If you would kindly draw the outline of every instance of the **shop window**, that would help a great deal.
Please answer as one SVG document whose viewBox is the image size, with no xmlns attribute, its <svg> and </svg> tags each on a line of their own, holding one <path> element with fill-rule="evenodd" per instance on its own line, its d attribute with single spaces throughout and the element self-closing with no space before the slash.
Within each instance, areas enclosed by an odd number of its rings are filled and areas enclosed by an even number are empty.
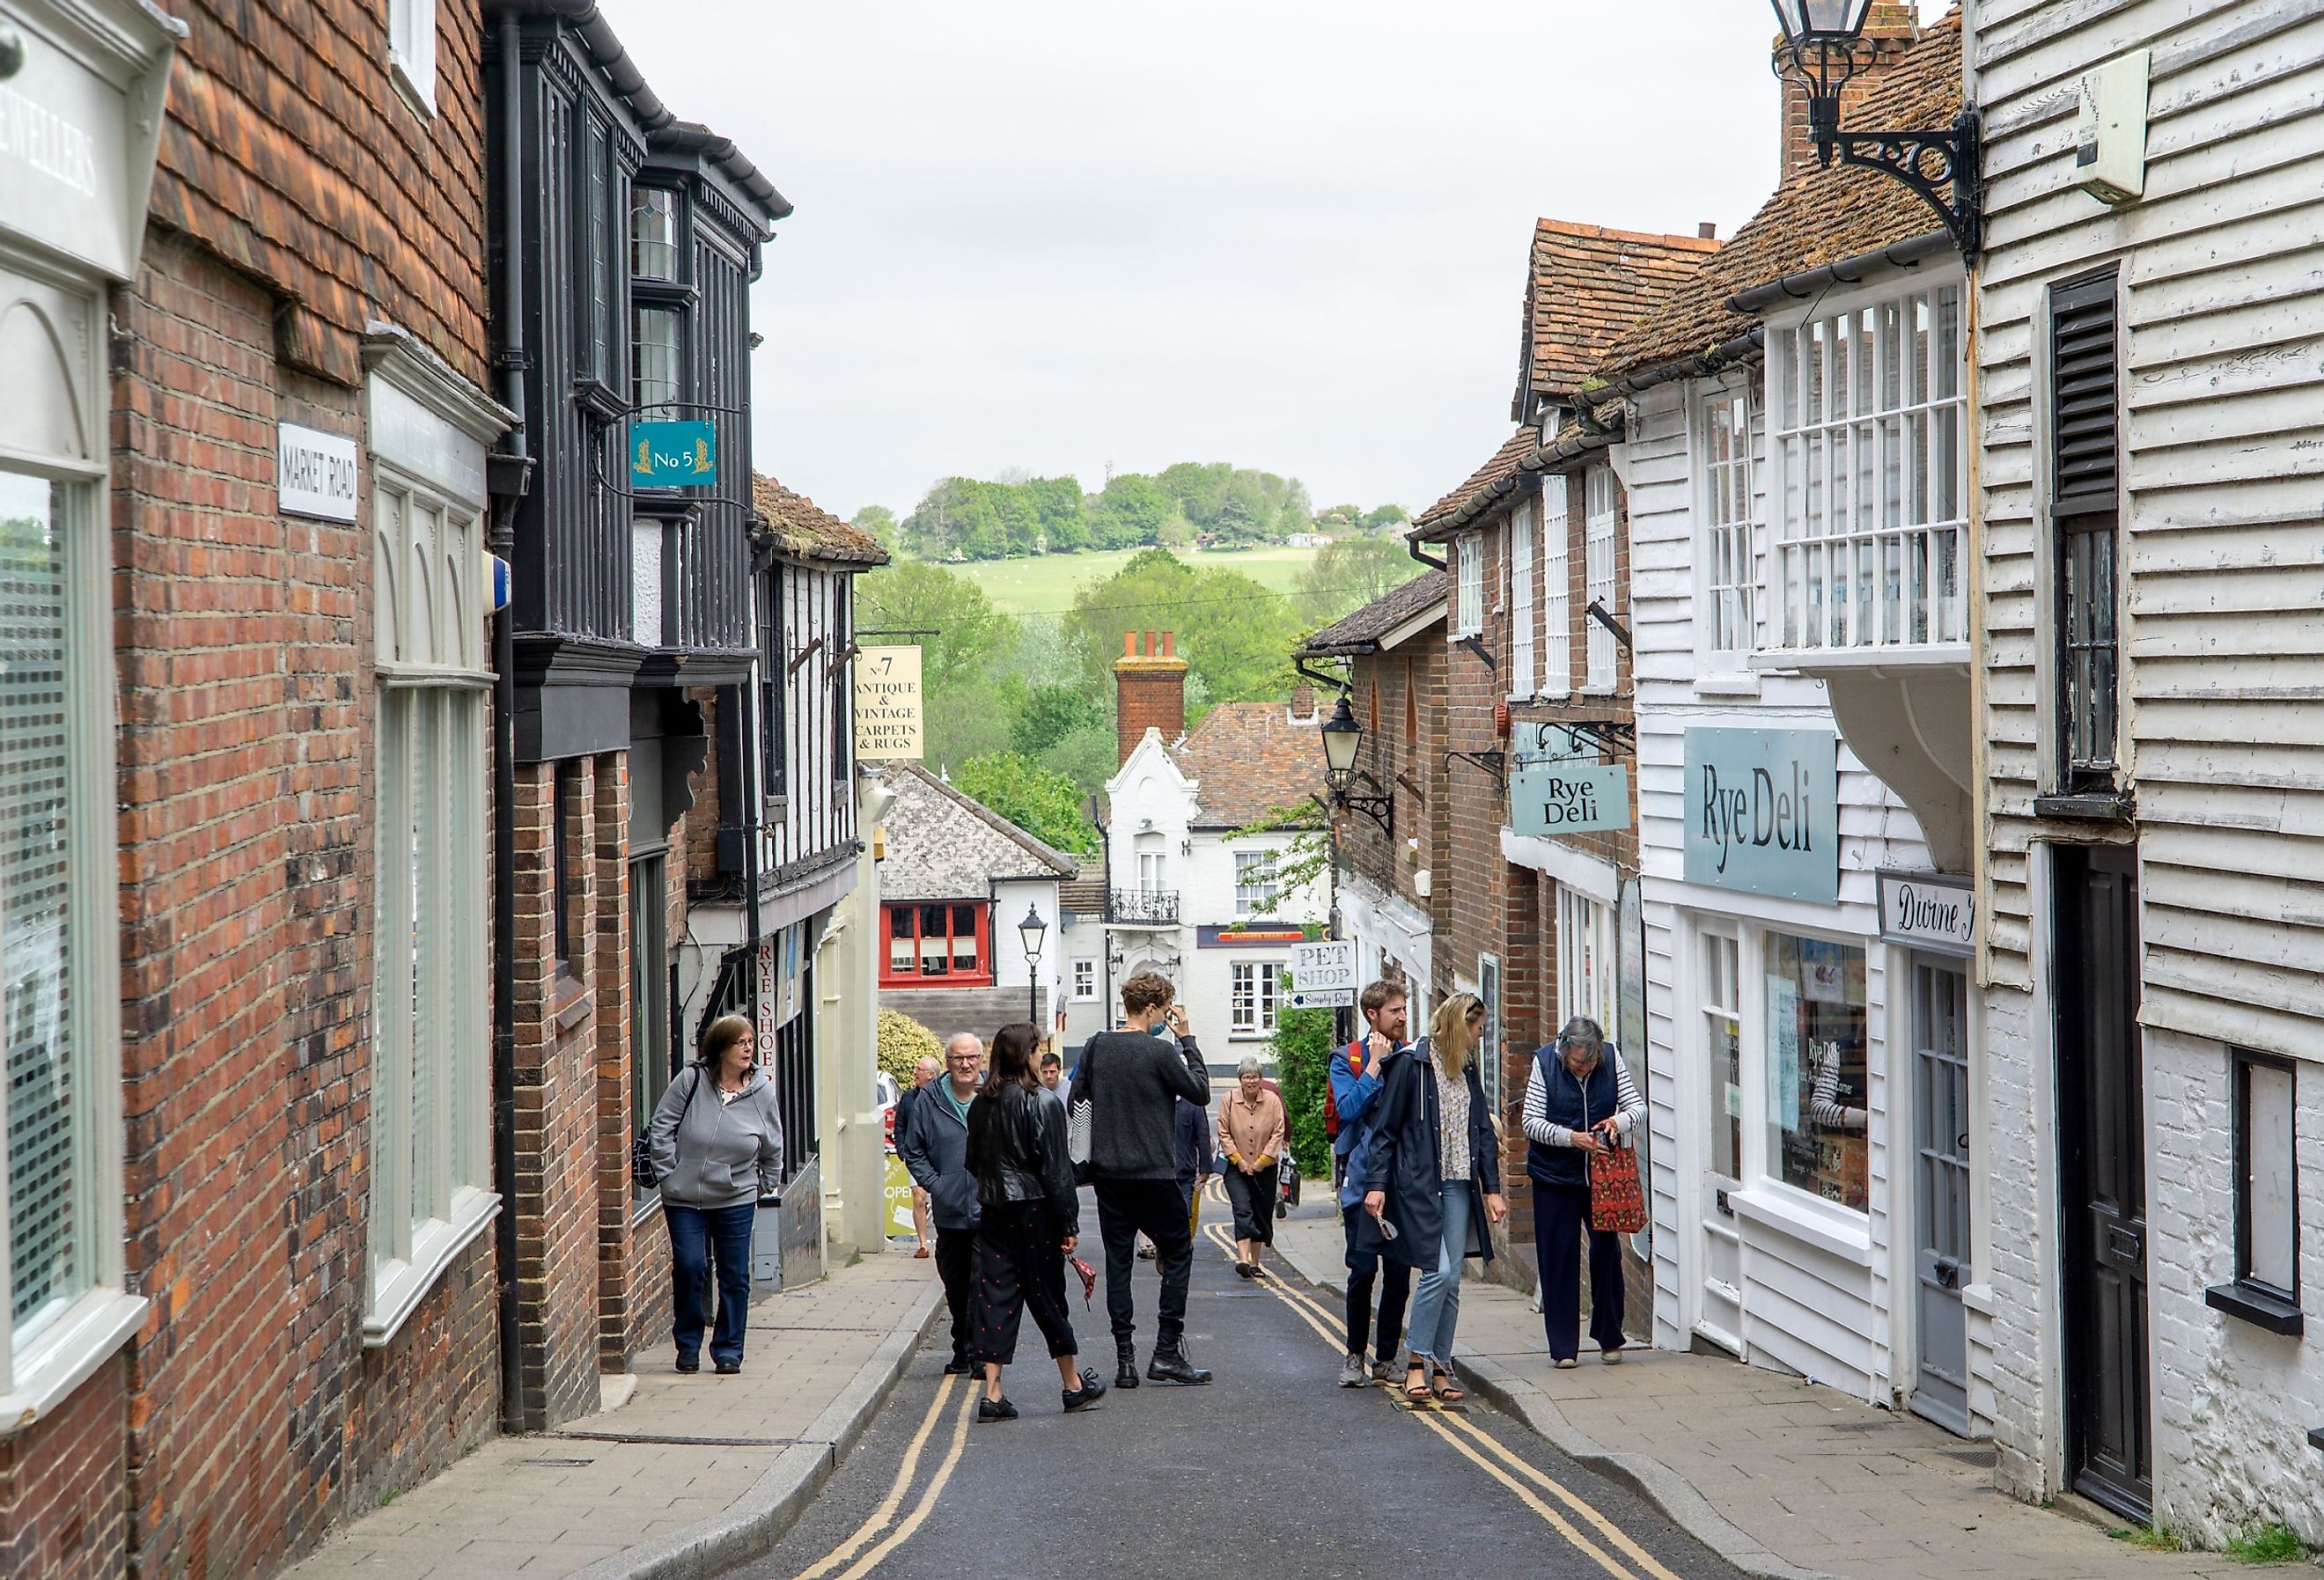
<svg viewBox="0 0 2324 1580">
<path fill-rule="evenodd" d="M 1740 1180 L 1742 1163 L 1743 1116 L 1739 947 L 1737 938 L 1713 935 L 1703 937 L 1701 991 L 1710 1067 L 1710 1101 L 1706 1109 L 1709 1128 L 1710 1171 L 1729 1180 Z"/>
<path fill-rule="evenodd" d="M 1503 1027 L 1502 963 L 1497 955 L 1480 953 L 1478 963 L 1478 997 L 1486 1017 L 1471 1057 L 1478 1061 L 1480 1081 L 1489 1111 L 1498 1117 L 1501 1110 L 1501 1048 Z"/>
<path fill-rule="evenodd" d="M 1095 1003 L 1099 998 L 1097 960 L 1091 958 L 1081 958 L 1072 961 L 1072 998 L 1074 1003 Z"/>
<path fill-rule="evenodd" d="M 1554 474 L 1546 479 L 1540 499 L 1542 513 L 1541 548 L 1543 587 L 1541 624 L 1543 632 L 1541 695 L 1564 698 L 1571 691 L 1571 637 L 1569 477 Z"/>
<path fill-rule="evenodd" d="M 961 986 L 991 985 L 993 976 L 989 943 L 989 907 L 982 902 L 922 902 L 884 906 L 882 929 L 885 946 L 883 983 L 899 986 Z"/>
<path fill-rule="evenodd" d="M 1765 943 L 1766 1043 L 1767 1168 L 1770 1177 L 1840 1207 L 1862 1212 L 1868 1205 L 1866 956 L 1860 947 L 1770 932 Z"/>
<path fill-rule="evenodd" d="M 1259 1036 L 1273 1031 L 1276 1028 L 1280 986 L 1281 966 L 1275 962 L 1236 962 L 1231 965 L 1231 1029 L 1232 1035 L 1243 1037 Z"/>
<path fill-rule="evenodd" d="M 1609 908 L 1572 889 L 1560 885 L 1557 892 L 1560 1024 L 1578 1014 L 1596 1021 L 1610 1039 L 1618 1024 L 1615 971 L 1613 913 Z"/>
</svg>

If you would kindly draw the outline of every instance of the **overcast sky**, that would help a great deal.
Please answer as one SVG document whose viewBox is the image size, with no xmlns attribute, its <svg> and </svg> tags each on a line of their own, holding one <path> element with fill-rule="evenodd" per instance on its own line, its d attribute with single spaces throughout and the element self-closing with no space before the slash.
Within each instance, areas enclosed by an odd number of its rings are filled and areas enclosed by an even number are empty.
<svg viewBox="0 0 2324 1580">
<path fill-rule="evenodd" d="M 600 0 L 647 79 L 678 114 L 731 136 L 797 207 L 772 245 L 754 301 L 757 463 L 844 516 L 874 502 L 905 513 L 937 476 L 1073 473 L 1095 490 L 1108 469 L 1149 471 L 1177 460 L 1227 461 L 1300 476 L 1318 504 L 1396 501 L 1416 511 L 1462 480 L 1507 434 L 1528 237 L 1536 215 L 1689 236 L 1705 220 L 1729 236 L 1773 185 L 1776 88 L 1766 63 L 1774 17 L 1760 0 L 1582 4 L 1578 0 L 1234 0 L 1134 5 L 1092 0 Z"/>
</svg>

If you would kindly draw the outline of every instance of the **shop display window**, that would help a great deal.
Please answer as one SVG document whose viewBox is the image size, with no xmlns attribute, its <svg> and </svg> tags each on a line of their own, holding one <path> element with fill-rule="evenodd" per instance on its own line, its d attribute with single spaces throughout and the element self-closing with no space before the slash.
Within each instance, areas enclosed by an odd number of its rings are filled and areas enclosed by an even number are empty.
<svg viewBox="0 0 2324 1580">
<path fill-rule="evenodd" d="M 1863 949 L 1823 940 L 1769 933 L 1764 949 L 1768 1125 L 1766 1164 L 1770 1177 L 1838 1206 L 1862 1213 L 1868 1206 L 1866 961 Z"/>
</svg>

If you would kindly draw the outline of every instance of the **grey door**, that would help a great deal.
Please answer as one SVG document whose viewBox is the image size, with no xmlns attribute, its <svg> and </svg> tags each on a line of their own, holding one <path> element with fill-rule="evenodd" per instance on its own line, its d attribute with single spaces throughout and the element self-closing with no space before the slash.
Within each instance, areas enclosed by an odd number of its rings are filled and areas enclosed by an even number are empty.
<svg viewBox="0 0 2324 1580">
<path fill-rule="evenodd" d="M 2123 847 L 2060 847 L 2056 853 L 2056 1026 L 2068 1477 L 2074 1491 L 2142 1523 L 2151 1510 L 2148 1303 L 2146 1291 L 2142 1040 L 2135 1016 L 2141 994 L 2135 851 Z"/>
<path fill-rule="evenodd" d="M 1966 1036 L 1968 978 L 1961 966 L 1921 958 L 1914 963 L 1914 1099 L 1916 1135 L 1916 1323 L 1919 1354 L 1911 1406 L 1916 1413 L 1964 1436 L 1969 1431 L 1967 1335 L 1961 1287 L 1970 1280 L 1969 1132 Z"/>
</svg>

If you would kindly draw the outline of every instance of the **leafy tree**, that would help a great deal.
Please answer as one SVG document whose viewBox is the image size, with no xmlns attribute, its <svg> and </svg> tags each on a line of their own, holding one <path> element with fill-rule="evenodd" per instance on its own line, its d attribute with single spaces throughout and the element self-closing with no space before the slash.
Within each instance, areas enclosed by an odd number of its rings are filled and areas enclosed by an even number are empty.
<svg viewBox="0 0 2324 1580">
<path fill-rule="evenodd" d="M 1058 850 L 1077 855 L 1093 854 L 1098 848 L 1097 832 L 1083 813 L 1083 793 L 1073 781 L 1014 751 L 976 756 L 962 763 L 953 777 L 954 787 Z"/>
<path fill-rule="evenodd" d="M 895 1078 L 900 1088 L 910 1088 L 918 1062 L 924 1057 L 942 1060 L 942 1044 L 932 1030 L 899 1011 L 882 1007 L 877 1015 L 879 1067 Z"/>
<path fill-rule="evenodd" d="M 867 532 L 884 547 L 894 548 L 899 544 L 899 523 L 892 512 L 883 506 L 873 504 L 860 509 L 851 520 L 851 523 Z"/>
<path fill-rule="evenodd" d="M 1161 527 L 1172 513 L 1172 502 L 1152 477 L 1136 474 L 1122 474 L 1111 478 L 1101 494 L 1090 497 L 1087 505 L 1087 527 L 1090 539 L 1099 549 L 1114 550 L 1156 544 Z"/>
<path fill-rule="evenodd" d="M 935 564 L 904 560 L 873 570 L 856 580 L 856 627 L 862 632 L 921 633 L 882 639 L 921 646 L 927 758 L 937 765 L 1007 745 L 1010 735 L 1008 717 L 991 707 L 988 680 L 997 658 L 1017 642 L 1018 625 L 969 577 Z"/>
<path fill-rule="evenodd" d="M 1109 711 L 1101 724 L 1079 727 L 1056 740 L 1038 754 L 1041 766 L 1071 779 L 1084 796 L 1099 794 L 1119 766 L 1116 732 Z"/>
<path fill-rule="evenodd" d="M 1291 683 L 1290 653 L 1302 631 L 1286 600 L 1245 575 L 1227 568 L 1194 569 L 1166 550 L 1153 549 L 1137 554 L 1113 577 L 1081 588 L 1065 626 L 1081 652 L 1085 689 L 1094 695 L 1110 695 L 1111 663 L 1122 652 L 1125 632 L 1167 629 L 1176 632 L 1176 647 L 1210 702 L 1282 697 Z"/>
<path fill-rule="evenodd" d="M 1388 503 L 1361 517 L 1361 525 L 1365 530 L 1372 531 L 1384 531 L 1409 522 L 1411 518 L 1401 505 Z"/>
<path fill-rule="evenodd" d="M 1084 689 L 1071 685 L 1049 683 L 1031 687 L 1016 713 L 1011 737 L 1012 749 L 1028 757 L 1038 757 L 1051 746 L 1077 729 L 1110 727 L 1110 713 L 1102 702 Z"/>
<path fill-rule="evenodd" d="M 1337 539 L 1319 550 L 1296 578 L 1294 596 L 1299 613 L 1312 628 L 1329 623 L 1376 599 L 1417 575 L 1422 568 L 1395 539 L 1371 537 Z"/>
</svg>

